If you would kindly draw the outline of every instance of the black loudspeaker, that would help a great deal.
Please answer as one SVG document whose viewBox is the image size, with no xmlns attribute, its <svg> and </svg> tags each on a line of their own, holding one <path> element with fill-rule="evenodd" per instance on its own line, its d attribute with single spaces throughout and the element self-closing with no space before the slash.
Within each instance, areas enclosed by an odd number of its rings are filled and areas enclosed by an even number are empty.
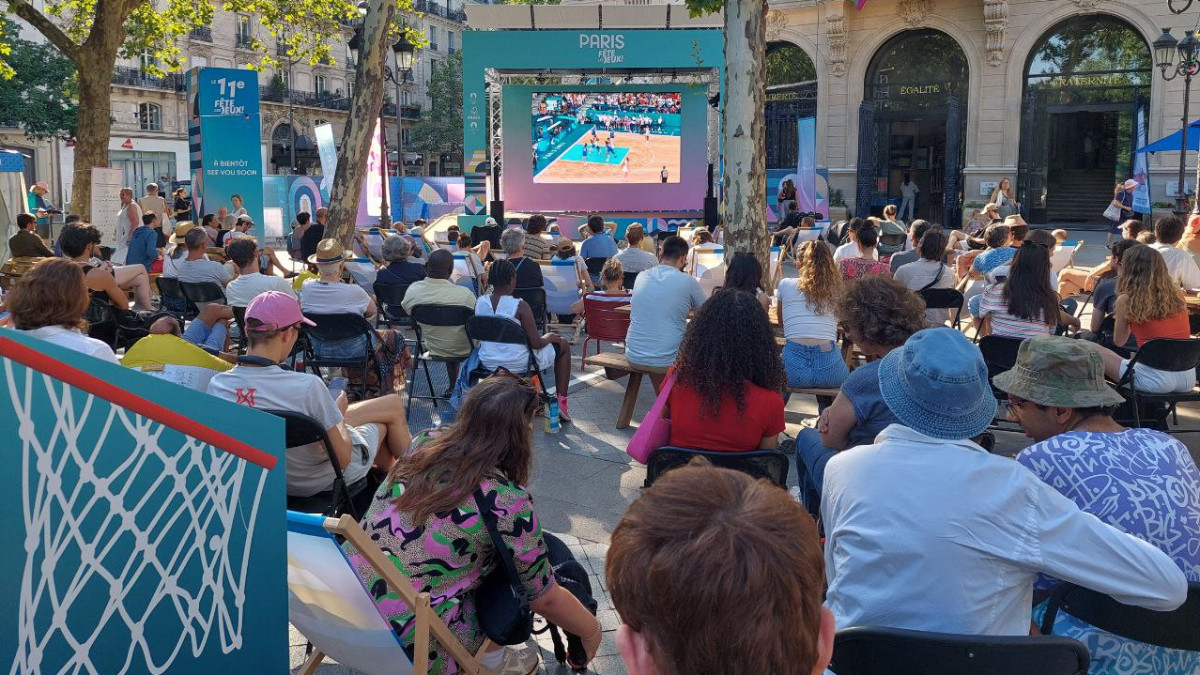
<svg viewBox="0 0 1200 675">
<path fill-rule="evenodd" d="M 504 218 L 504 204 L 503 200 L 494 200 L 489 203 L 488 215 L 496 220 L 497 224 L 502 228 L 504 228 L 506 224 Z"/>
<path fill-rule="evenodd" d="M 710 232 L 715 230 L 719 223 L 718 200 L 714 197 L 706 197 L 704 200 L 704 218 L 706 225 Z"/>
</svg>

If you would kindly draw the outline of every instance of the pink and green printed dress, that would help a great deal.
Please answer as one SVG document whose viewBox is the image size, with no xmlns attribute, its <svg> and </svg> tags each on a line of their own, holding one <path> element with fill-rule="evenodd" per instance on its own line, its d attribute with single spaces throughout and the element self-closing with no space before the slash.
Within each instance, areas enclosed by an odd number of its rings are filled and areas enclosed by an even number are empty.
<svg viewBox="0 0 1200 675">
<path fill-rule="evenodd" d="M 436 514 L 427 523 L 415 525 L 408 514 L 398 512 L 392 501 L 403 494 L 404 486 L 398 483 L 380 488 L 362 523 L 367 533 L 420 592 L 430 592 L 432 607 L 472 654 L 486 641 L 476 618 L 474 591 L 498 563 L 493 544 L 473 498 L 469 496 L 453 511 Z M 553 578 L 541 529 L 532 507 L 532 499 L 524 488 L 500 478 L 488 478 L 480 484 L 487 506 L 495 515 L 501 538 L 513 554 L 515 565 L 531 603 L 551 588 Z M 384 619 L 390 623 L 411 657 L 414 639 L 415 617 L 406 603 L 393 591 L 354 546 L 346 542 L 344 549 Z M 430 655 L 430 674 L 453 674 L 460 670 L 447 651 L 433 640 Z"/>
</svg>

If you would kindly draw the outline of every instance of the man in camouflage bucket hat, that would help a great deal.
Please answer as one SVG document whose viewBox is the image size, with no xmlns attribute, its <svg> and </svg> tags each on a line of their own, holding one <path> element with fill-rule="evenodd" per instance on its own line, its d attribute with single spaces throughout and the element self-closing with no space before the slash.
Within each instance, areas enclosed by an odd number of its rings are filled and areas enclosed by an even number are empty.
<svg viewBox="0 0 1200 675">
<path fill-rule="evenodd" d="M 1085 341 L 1047 335 L 1025 340 L 1020 347 L 1015 368 L 992 379 L 996 387 L 1008 393 L 1011 414 L 1037 443 L 1018 454 L 1017 461 L 1084 511 L 1113 527 L 1148 542 L 1171 557 L 1191 582 L 1200 581 L 1200 472 L 1185 446 L 1169 435 L 1149 429 L 1126 429 L 1114 421 L 1110 412 L 1124 400 L 1105 383 L 1102 360 L 1096 347 Z M 1166 649 L 1107 634 L 1065 613 L 1058 614 L 1053 633 L 1078 639 L 1090 648 L 1093 672 L 1200 672 L 1200 653 Z M 1056 581 L 1040 576 L 1034 588 L 1047 592 Z M 1043 605 L 1034 610 L 1033 620 L 1040 623 Z"/>
</svg>

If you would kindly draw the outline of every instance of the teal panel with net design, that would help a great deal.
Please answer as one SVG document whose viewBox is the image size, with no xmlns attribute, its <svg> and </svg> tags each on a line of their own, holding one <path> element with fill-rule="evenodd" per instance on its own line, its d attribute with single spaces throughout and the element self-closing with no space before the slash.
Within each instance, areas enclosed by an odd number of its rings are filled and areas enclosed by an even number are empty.
<svg viewBox="0 0 1200 675">
<path fill-rule="evenodd" d="M 0 666 L 13 675 L 72 673 L 134 674 L 240 672 L 284 673 L 288 669 L 284 429 L 280 419 L 11 331 L 0 329 L 0 422 L 7 465 L 0 475 L 0 534 L 6 553 L 0 559 L 0 597 L 7 599 L 0 617 Z"/>
</svg>

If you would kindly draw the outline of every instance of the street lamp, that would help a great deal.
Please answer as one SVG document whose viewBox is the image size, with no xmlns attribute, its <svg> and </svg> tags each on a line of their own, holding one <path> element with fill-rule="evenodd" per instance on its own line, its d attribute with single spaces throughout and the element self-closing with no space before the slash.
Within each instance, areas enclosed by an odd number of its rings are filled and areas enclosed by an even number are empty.
<svg viewBox="0 0 1200 675">
<path fill-rule="evenodd" d="M 1153 43 L 1155 57 L 1162 76 L 1165 81 L 1171 81 L 1182 75 L 1184 79 L 1184 94 L 1181 139 L 1180 165 L 1178 175 L 1178 184 L 1177 211 L 1186 212 L 1187 196 L 1185 187 L 1186 171 L 1187 140 L 1189 129 L 1189 108 L 1190 90 L 1192 78 L 1200 71 L 1200 64 L 1197 60 L 1197 56 L 1200 51 L 1200 43 L 1193 32 L 1187 32 L 1182 40 L 1176 40 L 1169 29 L 1163 29 L 1162 33 Z M 1198 162 L 1197 179 L 1200 185 L 1200 162 Z M 1199 198 L 1195 207 L 1200 208 Z"/>
</svg>

